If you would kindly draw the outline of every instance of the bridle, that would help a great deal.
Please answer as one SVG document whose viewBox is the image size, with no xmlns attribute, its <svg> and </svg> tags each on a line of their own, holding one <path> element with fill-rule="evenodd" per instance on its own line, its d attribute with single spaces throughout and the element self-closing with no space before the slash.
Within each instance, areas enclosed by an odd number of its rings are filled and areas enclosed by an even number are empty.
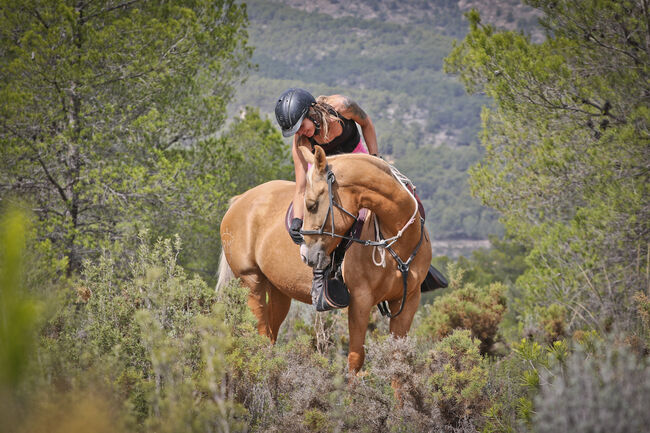
<svg viewBox="0 0 650 433">
<path fill-rule="evenodd" d="M 329 167 L 326 176 L 328 186 L 329 204 L 328 211 L 319 230 L 302 230 L 299 232 L 303 235 L 328 235 L 335 238 L 339 238 L 354 242 L 365 243 L 366 241 L 347 235 L 340 235 L 335 233 L 335 229 L 333 208 L 335 206 L 355 220 L 355 224 L 358 220 L 358 217 L 348 211 L 342 206 L 338 202 L 334 201 L 333 195 L 332 186 L 335 181 L 335 176 Z M 325 232 L 325 227 L 328 217 L 331 217 L 331 232 Z"/>
<path fill-rule="evenodd" d="M 399 310 L 396 314 L 391 315 L 387 307 L 386 300 L 377 305 L 381 313 L 386 317 L 393 318 L 399 315 L 403 309 L 407 293 L 407 281 L 410 265 L 417 253 L 422 243 L 424 232 L 424 219 L 420 217 L 420 238 L 416 246 L 410 256 L 406 261 L 402 261 L 401 259 L 393 249 L 392 246 L 402 235 L 405 230 L 413 221 L 413 216 L 396 235 L 385 240 L 379 231 L 377 234 L 380 239 L 376 241 L 368 240 L 364 240 L 348 234 L 340 235 L 335 232 L 334 215 L 333 209 L 336 207 L 349 216 L 358 222 L 360 218 L 347 210 L 334 199 L 332 186 L 336 180 L 335 176 L 331 169 L 327 167 L 326 177 L 328 185 L 328 192 L 329 206 L 320 229 L 316 230 L 301 230 L 301 235 L 328 235 L 332 237 L 347 240 L 349 244 L 355 242 L 367 246 L 372 246 L 384 248 L 390 253 L 397 263 L 397 267 L 402 274 L 403 280 L 403 295 L 401 305 Z M 325 228 L 328 217 L 330 217 L 331 223 L 331 230 L 326 233 Z"/>
</svg>

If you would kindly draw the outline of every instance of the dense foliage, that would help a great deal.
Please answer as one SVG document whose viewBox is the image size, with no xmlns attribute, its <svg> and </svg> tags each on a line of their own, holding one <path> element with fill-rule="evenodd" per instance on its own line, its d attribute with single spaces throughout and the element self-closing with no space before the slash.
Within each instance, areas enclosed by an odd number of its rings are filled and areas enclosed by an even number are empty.
<svg viewBox="0 0 650 433">
<path fill-rule="evenodd" d="M 509 310 L 502 325 L 504 334 L 526 336 L 520 345 L 513 345 L 516 354 L 534 366 L 521 372 L 529 391 L 515 390 L 519 402 L 504 401 L 498 419 L 518 419 L 540 431 L 628 431 L 648 422 L 644 410 L 618 400 L 618 395 L 647 395 L 647 366 L 648 342 L 647 299 L 650 235 L 649 195 L 650 137 L 648 133 L 650 56 L 647 3 L 640 1 L 529 1 L 545 14 L 542 23 L 548 34 L 545 43 L 534 44 L 524 34 L 500 31 L 482 23 L 477 13 L 469 14 L 471 31 L 447 59 L 448 70 L 459 74 L 469 90 L 485 92 L 495 103 L 484 109 L 482 141 L 488 152 L 471 173 L 472 190 L 484 203 L 500 211 L 508 233 L 518 244 L 525 245 L 526 265 L 507 295 Z M 564 343 L 569 336 L 589 349 L 569 355 L 571 348 Z M 628 354 L 632 350 L 643 358 Z M 580 400 L 576 405 L 563 404 Z"/>
<path fill-rule="evenodd" d="M 647 285 L 646 260 L 650 238 L 649 174 L 650 158 L 649 112 L 650 52 L 643 39 L 648 33 L 648 12 L 640 1 L 575 2 L 540 1 L 531 3 L 545 11 L 548 40 L 540 45 L 531 44 L 523 34 L 496 31 L 490 26 L 482 25 L 477 15 L 470 15 L 472 30 L 463 43 L 456 48 L 448 60 L 449 69 L 459 73 L 470 89 L 484 91 L 494 98 L 494 108 L 484 110 L 483 142 L 487 148 L 486 158 L 472 171 L 473 190 L 487 204 L 499 210 L 509 232 L 532 248 L 527 260 L 531 266 L 517 284 L 524 289 L 516 307 L 523 320 L 532 320 L 555 302 L 568 310 L 568 321 L 576 327 L 587 325 L 604 331 L 613 325 L 620 330 L 634 328 L 638 322 L 633 303 L 633 293 Z"/>
<path fill-rule="evenodd" d="M 232 96 L 233 86 L 247 66 L 251 50 L 246 44 L 245 8 L 230 1 L 97 2 L 45 1 L 34 0 L 25 2 L 3 1 L 0 7 L 0 82 L 0 193 L 4 202 L 15 196 L 27 201 L 39 218 L 39 235 L 60 255 L 68 258 L 68 272 L 78 270 L 84 258 L 97 253 L 105 239 L 124 238 L 124 225 L 170 203 L 188 200 L 188 189 L 170 188 L 186 182 L 198 185 L 206 181 L 206 173 L 192 171 L 194 161 L 178 152 L 217 131 L 224 122 L 226 104 Z M 210 201 L 228 201 L 216 191 L 202 191 L 198 194 L 211 194 Z M 169 180 L 181 176 L 180 182 L 172 186 Z M 203 147 L 192 148 L 194 154 L 201 152 Z M 210 188 L 219 189 L 213 181 Z"/>
<path fill-rule="evenodd" d="M 1 358 L 0 413 L 10 431 L 37 430 L 58 419 L 60 431 L 103 431 L 111 426 L 123 431 L 236 431 L 249 428 L 255 431 L 300 431 L 359 430 L 370 424 L 373 431 L 416 430 L 462 426 L 463 431 L 472 431 L 483 422 L 482 412 L 491 405 L 485 393 L 489 366 L 479 353 L 479 342 L 466 330 L 458 329 L 445 337 L 397 340 L 384 334 L 370 339 L 367 374 L 346 385 L 345 341 L 338 337 L 347 320 L 341 312 L 317 316 L 326 319 L 314 321 L 314 310 L 298 310 L 285 326 L 282 341 L 273 347 L 266 338 L 257 335 L 254 319 L 247 306 L 247 290 L 234 283 L 217 294 L 198 277 L 189 277 L 176 260 L 181 245 L 177 239 L 152 241 L 149 234 L 141 232 L 136 253 L 127 269 L 118 267 L 120 252 L 107 251 L 95 262 L 86 261 L 77 282 L 50 295 L 40 287 L 30 287 L 21 276 L 20 257 L 25 256 L 24 214 L 15 213 L 3 220 L 2 255 L 2 281 L 8 283 L 0 303 L 3 318 L 12 318 L 15 327 L 2 326 L 2 353 L 12 354 L 14 359 Z M 95 416 L 62 421 L 63 413 L 81 411 Z M 402 385 L 397 396 L 390 385 L 396 381 Z M 43 314 L 37 319 L 33 312 L 37 310 Z"/>
<path fill-rule="evenodd" d="M 375 310 L 371 321 L 378 332 L 369 334 L 367 363 L 361 376 L 346 378 L 346 312 L 315 313 L 310 307 L 293 309 L 276 346 L 257 334 L 254 319 L 247 306 L 247 290 L 235 282 L 217 294 L 198 277 L 190 277 L 177 262 L 180 241 L 153 240 L 144 231 L 138 239 L 138 250 L 127 269 L 118 267 L 119 253 L 106 251 L 97 262 L 86 261 L 80 279 L 52 294 L 25 281 L 20 262 L 29 261 L 31 240 L 25 236 L 24 215 L 15 212 L 4 218 L 0 249 L 3 290 L 0 305 L 3 319 L 0 334 L 0 413 L 9 432 L 36 431 L 54 426 L 50 431 L 218 431 L 440 431 L 460 432 L 528 430 L 534 423 L 533 403 L 538 409 L 539 431 L 553 431 L 550 426 L 573 427 L 580 431 L 581 421 L 604 416 L 609 427 L 622 431 L 648 421 L 644 403 L 650 395 L 648 370 L 627 345 L 610 347 L 595 332 L 545 346 L 527 339 L 512 344 L 512 352 L 495 363 L 481 355 L 481 342 L 471 336 L 502 314 L 493 308 L 480 311 L 487 298 L 474 302 L 499 287 L 478 287 L 463 282 L 454 271 L 450 273 L 454 291 L 439 298 L 439 305 L 458 305 L 446 312 L 466 314 L 462 321 L 433 309 L 418 314 L 414 325 L 417 337 L 398 339 L 386 336 L 387 323 Z M 632 398 L 625 405 L 626 419 L 618 418 L 623 400 L 612 395 Z M 430 333 L 432 323 L 436 323 L 445 333 Z M 589 405 L 581 405 L 587 388 Z M 579 349 L 571 356 L 570 345 Z M 560 404 L 568 398 L 573 405 Z"/>
</svg>

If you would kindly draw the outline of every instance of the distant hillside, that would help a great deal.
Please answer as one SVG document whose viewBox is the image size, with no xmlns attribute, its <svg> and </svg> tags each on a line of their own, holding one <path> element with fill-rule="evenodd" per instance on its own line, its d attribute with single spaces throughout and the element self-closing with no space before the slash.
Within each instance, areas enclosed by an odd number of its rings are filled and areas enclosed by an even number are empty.
<svg viewBox="0 0 650 433">
<path fill-rule="evenodd" d="M 433 30 L 442 35 L 461 37 L 467 32 L 467 27 L 462 14 L 474 8 L 480 12 L 484 22 L 509 30 L 522 30 L 532 34 L 535 39 L 540 39 L 542 35 L 536 21 L 540 15 L 535 9 L 523 4 L 522 0 L 398 0 L 393 1 L 375 0 L 358 0 L 350 3 L 337 0 L 285 0 L 280 2 L 295 8 L 311 12 L 323 13 L 336 17 L 350 16 L 366 20 L 377 20 L 399 24 L 423 24 L 431 26 Z"/>
<path fill-rule="evenodd" d="M 338 0 L 286 0 L 281 2 L 295 8 L 310 12 L 315 12 L 327 14 L 337 18 L 344 17 L 353 17 L 365 20 L 376 20 L 398 24 L 425 24 L 438 34 L 457 37 L 463 36 L 466 32 L 461 10 L 457 1 L 406 0 L 401 1 L 361 0 L 350 2 L 346 2 Z"/>
<path fill-rule="evenodd" d="M 454 40 L 466 34 L 468 24 L 462 14 L 470 2 L 413 0 L 399 1 L 365 0 L 349 3 L 332 0 L 319 1 L 287 0 L 281 2 L 254 0 L 248 2 L 250 44 L 255 47 L 253 62 L 258 65 L 245 84 L 238 90 L 236 99 L 229 108 L 234 116 L 246 106 L 255 106 L 271 117 L 277 96 L 288 87 L 304 87 L 316 95 L 340 93 L 354 98 L 374 120 L 381 152 L 415 182 L 428 214 L 427 224 L 436 239 L 486 239 L 488 234 L 501 232 L 495 214 L 480 206 L 468 193 L 466 169 L 482 156 L 478 141 L 480 107 L 489 101 L 477 96 L 469 96 L 455 78 L 442 72 L 443 60 L 450 51 Z M 492 14 L 520 17 L 519 8 Z M 513 2 L 501 1 L 499 8 Z"/>
<path fill-rule="evenodd" d="M 347 17 L 337 18 L 317 12 L 310 13 L 270 1 L 255 0 L 248 3 L 251 43 L 256 49 L 252 60 L 259 66 L 245 87 L 241 88 L 238 99 L 238 108 L 252 104 L 261 107 L 262 112 L 271 112 L 274 98 L 287 87 L 302 85 L 317 94 L 343 93 L 356 99 L 377 122 L 378 134 L 386 136 L 379 142 L 388 144 L 382 152 L 391 153 L 402 144 L 386 137 L 394 135 L 394 131 L 408 127 L 416 128 L 418 145 L 462 144 L 467 145 L 476 140 L 481 102 L 478 98 L 468 96 L 456 79 L 442 72 L 443 60 L 450 50 L 454 39 L 440 35 L 427 25 L 405 25 Z"/>
</svg>

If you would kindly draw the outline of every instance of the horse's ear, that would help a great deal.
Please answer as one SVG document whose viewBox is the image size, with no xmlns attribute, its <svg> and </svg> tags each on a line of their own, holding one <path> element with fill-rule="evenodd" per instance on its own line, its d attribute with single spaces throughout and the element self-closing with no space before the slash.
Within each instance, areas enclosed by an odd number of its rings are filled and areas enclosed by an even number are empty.
<svg viewBox="0 0 650 433">
<path fill-rule="evenodd" d="M 309 149 L 307 146 L 299 146 L 298 148 L 300 152 L 301 152 L 304 159 L 308 164 L 312 164 L 312 166 L 315 162 L 314 155 Z"/>
<path fill-rule="evenodd" d="M 324 151 L 320 146 L 316 145 L 314 153 L 315 166 L 319 173 L 325 173 L 327 166 L 327 162 L 326 155 Z"/>
</svg>

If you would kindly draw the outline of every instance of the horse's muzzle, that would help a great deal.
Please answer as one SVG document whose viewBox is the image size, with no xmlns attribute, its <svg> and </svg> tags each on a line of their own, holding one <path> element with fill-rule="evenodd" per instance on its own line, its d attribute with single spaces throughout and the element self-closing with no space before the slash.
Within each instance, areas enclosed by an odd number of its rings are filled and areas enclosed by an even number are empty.
<svg viewBox="0 0 650 433">
<path fill-rule="evenodd" d="M 325 251 L 319 241 L 310 246 L 308 246 L 304 243 L 301 245 L 300 250 L 301 257 L 304 263 L 313 268 L 318 269 L 325 269 L 330 263 L 330 257 Z"/>
</svg>

